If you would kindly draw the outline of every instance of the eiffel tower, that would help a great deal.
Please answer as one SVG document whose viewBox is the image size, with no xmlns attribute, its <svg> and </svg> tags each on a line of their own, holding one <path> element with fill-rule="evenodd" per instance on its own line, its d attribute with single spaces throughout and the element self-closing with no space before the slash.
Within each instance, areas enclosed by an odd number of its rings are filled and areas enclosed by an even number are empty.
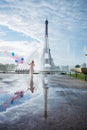
<svg viewBox="0 0 87 130">
<path fill-rule="evenodd" d="M 41 59 L 40 57 L 41 61 L 38 60 L 38 62 L 41 62 L 40 71 L 55 71 L 56 67 L 53 61 L 53 58 L 51 56 L 51 51 L 49 47 L 48 36 L 48 21 L 46 18 L 45 23 L 45 39 L 44 46 L 42 52 Z M 26 71 L 27 73 L 29 71 L 28 66 L 27 67 L 24 63 L 24 65 L 18 65 L 17 70 L 17 71 L 21 72 L 19 71 L 24 72 Z"/>
<path fill-rule="evenodd" d="M 42 67 L 43 71 L 50 71 L 54 69 L 55 67 L 55 63 L 54 65 L 53 58 L 51 56 L 51 52 L 49 47 L 48 36 L 48 21 L 46 18 L 45 23 L 45 40 L 43 49 L 41 63 L 42 61 Z"/>
</svg>

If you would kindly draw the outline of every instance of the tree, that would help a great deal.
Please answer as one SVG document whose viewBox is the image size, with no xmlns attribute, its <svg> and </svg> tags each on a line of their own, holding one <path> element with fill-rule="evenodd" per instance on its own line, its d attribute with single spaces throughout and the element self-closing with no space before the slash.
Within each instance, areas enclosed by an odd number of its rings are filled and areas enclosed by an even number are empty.
<svg viewBox="0 0 87 130">
<path fill-rule="evenodd" d="M 80 65 L 78 64 L 74 66 L 76 67 L 74 68 L 80 68 Z"/>
</svg>

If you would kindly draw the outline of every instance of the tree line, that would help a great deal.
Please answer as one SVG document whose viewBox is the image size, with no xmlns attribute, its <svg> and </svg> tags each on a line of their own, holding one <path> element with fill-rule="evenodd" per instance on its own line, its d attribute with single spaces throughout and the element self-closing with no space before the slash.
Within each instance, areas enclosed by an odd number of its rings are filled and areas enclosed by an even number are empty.
<svg viewBox="0 0 87 130">
<path fill-rule="evenodd" d="M 11 71 L 16 70 L 14 69 L 18 66 L 17 65 L 13 64 L 1 64 L 0 62 L 0 71 Z"/>
</svg>

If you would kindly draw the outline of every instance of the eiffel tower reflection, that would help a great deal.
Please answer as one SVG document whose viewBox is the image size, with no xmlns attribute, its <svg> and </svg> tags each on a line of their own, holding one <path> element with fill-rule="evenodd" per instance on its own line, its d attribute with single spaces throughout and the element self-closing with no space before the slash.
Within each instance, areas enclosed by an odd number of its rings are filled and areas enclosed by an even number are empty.
<svg viewBox="0 0 87 130">
<path fill-rule="evenodd" d="M 46 120 L 48 116 L 48 105 L 46 104 L 48 104 L 47 100 L 48 102 L 48 89 L 49 89 L 47 85 L 48 85 L 48 83 L 46 75 L 45 75 L 43 79 L 43 84 L 44 96 L 44 116 Z"/>
</svg>

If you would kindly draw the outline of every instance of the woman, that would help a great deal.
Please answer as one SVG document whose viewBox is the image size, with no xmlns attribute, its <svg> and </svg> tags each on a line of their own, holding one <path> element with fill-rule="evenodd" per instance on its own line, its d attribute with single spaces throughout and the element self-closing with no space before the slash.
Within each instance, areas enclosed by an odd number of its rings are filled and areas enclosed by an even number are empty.
<svg viewBox="0 0 87 130">
<path fill-rule="evenodd" d="M 29 73 L 30 75 L 30 88 L 27 88 L 33 93 L 35 88 L 33 86 L 33 75 L 34 69 L 35 63 L 34 65 L 34 60 L 31 60 L 33 61 L 29 64 L 27 65 L 30 65 Z"/>
<path fill-rule="evenodd" d="M 30 76 L 33 76 L 34 69 L 35 63 L 34 65 L 34 60 L 31 60 L 33 61 L 29 64 L 27 65 L 30 65 L 30 69 L 29 70 Z"/>
</svg>

